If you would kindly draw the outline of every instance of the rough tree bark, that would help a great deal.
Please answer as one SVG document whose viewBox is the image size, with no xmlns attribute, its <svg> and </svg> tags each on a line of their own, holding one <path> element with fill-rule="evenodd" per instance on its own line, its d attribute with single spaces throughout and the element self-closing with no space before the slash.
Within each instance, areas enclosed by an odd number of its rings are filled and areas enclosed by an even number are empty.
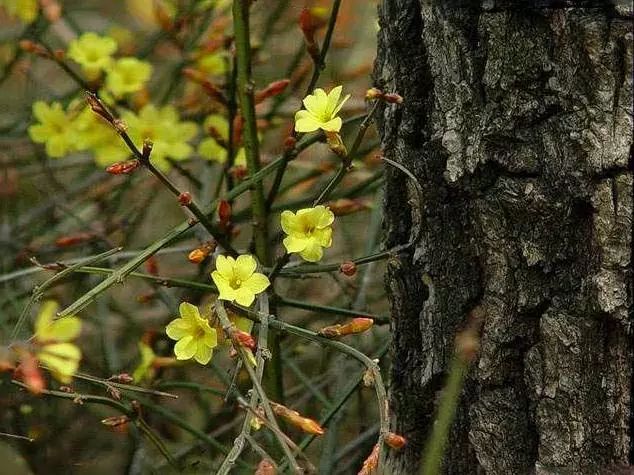
<svg viewBox="0 0 634 475">
<path fill-rule="evenodd" d="M 403 95 L 404 104 L 385 106 L 379 120 L 384 155 L 411 169 L 424 189 L 425 201 L 418 204 L 414 190 L 397 170 L 389 170 L 385 198 L 386 247 L 406 243 L 418 225 L 425 231 L 414 251 L 389 260 L 386 281 L 392 307 L 394 336 L 390 395 L 394 429 L 409 438 L 407 449 L 389 454 L 387 473 L 416 474 L 453 344 L 453 337 L 471 309 L 482 304 L 486 314 L 479 355 L 465 388 L 445 459 L 446 474 L 585 474 L 632 462 L 632 225 L 632 14 L 630 2 L 495 0 L 383 0 L 380 9 L 379 51 L 375 67 L 376 87 Z"/>
</svg>

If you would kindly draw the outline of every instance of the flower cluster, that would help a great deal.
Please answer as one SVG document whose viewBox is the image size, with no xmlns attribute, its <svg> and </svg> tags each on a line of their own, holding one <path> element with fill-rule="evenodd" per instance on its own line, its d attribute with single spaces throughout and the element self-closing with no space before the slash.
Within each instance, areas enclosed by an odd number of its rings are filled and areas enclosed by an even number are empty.
<svg viewBox="0 0 634 475">
<path fill-rule="evenodd" d="M 0 0 L 0 7 L 5 9 L 9 16 L 14 17 L 25 23 L 31 23 L 36 19 L 39 9 L 38 0 Z"/>
<path fill-rule="evenodd" d="M 80 151 L 88 151 L 92 153 L 97 164 L 101 166 L 106 166 L 126 159 L 131 153 L 112 126 L 88 108 L 84 108 L 77 112 L 72 105 L 66 110 L 56 101 L 50 105 L 38 100 L 33 106 L 33 116 L 39 121 L 29 127 L 29 135 L 34 142 L 45 144 L 47 155 L 56 158 Z M 140 149 L 145 139 L 153 142 L 151 160 L 159 169 L 168 170 L 171 166 L 168 158 L 175 160 L 184 160 L 191 156 L 193 149 L 189 142 L 197 133 L 197 126 L 192 122 L 181 122 L 175 107 L 169 106 L 160 108 L 149 103 L 137 113 L 128 110 L 121 116 L 127 126 L 127 132 Z"/>
<path fill-rule="evenodd" d="M 92 32 L 87 32 L 69 43 L 67 56 L 81 66 L 84 73 L 89 80 L 95 80 L 105 73 L 105 86 L 104 97 L 110 94 L 116 98 L 121 98 L 125 96 L 142 90 L 150 78 L 152 71 L 152 67 L 149 63 L 130 56 L 116 59 L 112 57 L 117 49 L 117 42 L 110 36 L 100 36 Z"/>
</svg>

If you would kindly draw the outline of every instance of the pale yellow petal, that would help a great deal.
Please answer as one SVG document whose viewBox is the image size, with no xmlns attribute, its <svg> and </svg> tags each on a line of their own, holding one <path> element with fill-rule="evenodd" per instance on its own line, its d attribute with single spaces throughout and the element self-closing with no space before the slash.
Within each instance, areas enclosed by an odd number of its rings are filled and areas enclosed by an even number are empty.
<svg viewBox="0 0 634 475">
<path fill-rule="evenodd" d="M 283 230 L 286 234 L 291 234 L 296 233 L 301 231 L 301 224 L 299 220 L 293 211 L 286 210 L 281 213 L 280 218 L 281 226 Z"/>
<path fill-rule="evenodd" d="M 196 324 L 196 319 L 200 317 L 199 311 L 197 307 L 187 302 L 182 302 L 179 306 L 179 313 L 184 320 L 191 322 L 191 324 Z"/>
<path fill-rule="evenodd" d="M 342 86 L 337 86 L 330 91 L 327 96 L 327 103 L 326 116 L 330 118 L 336 115 L 336 111 L 341 94 L 342 90 Z"/>
<path fill-rule="evenodd" d="M 218 341 L 217 332 L 215 328 L 209 328 L 208 326 L 208 331 L 205 331 L 205 334 L 202 340 L 202 342 L 206 345 L 211 348 L 215 347 L 218 345 Z"/>
<path fill-rule="evenodd" d="M 329 227 L 327 228 L 315 230 L 312 237 L 319 246 L 324 247 L 330 247 L 332 244 L 332 228 Z"/>
<path fill-rule="evenodd" d="M 324 130 L 324 131 L 333 132 L 339 132 L 342 126 L 342 119 L 339 117 L 335 117 L 335 118 L 327 122 L 323 123 L 320 124 L 320 128 Z"/>
<path fill-rule="evenodd" d="M 310 244 L 299 254 L 303 259 L 310 262 L 316 262 L 322 259 L 323 255 L 323 251 L 321 246 L 315 241 L 311 240 Z"/>
<path fill-rule="evenodd" d="M 316 119 L 313 115 L 306 111 L 298 111 L 295 116 L 295 131 L 302 133 L 307 133 L 315 131 L 321 128 L 321 122 Z"/>
<path fill-rule="evenodd" d="M 255 294 L 248 288 L 242 287 L 236 290 L 235 295 L 235 301 L 239 304 L 243 306 L 248 307 L 252 304 L 255 299 Z"/>
<path fill-rule="evenodd" d="M 288 236 L 283 240 L 283 244 L 289 253 L 295 253 L 300 252 L 304 250 L 308 244 L 308 240 L 306 238 L 302 238 L 294 236 Z"/>
<path fill-rule="evenodd" d="M 192 336 L 188 335 L 181 339 L 175 344 L 174 349 L 174 353 L 178 360 L 184 360 L 191 359 L 197 351 L 197 342 Z"/>
<path fill-rule="evenodd" d="M 226 279 L 229 280 L 233 279 L 234 274 L 234 270 L 236 262 L 233 258 L 229 256 L 219 255 L 217 258 L 215 263 L 216 267 L 216 271 Z"/>
<path fill-rule="evenodd" d="M 320 205 L 315 208 L 317 215 L 316 228 L 324 228 L 331 225 L 334 221 L 334 213 L 329 209 L 322 205 Z"/>
<path fill-rule="evenodd" d="M 257 267 L 257 263 L 254 257 L 247 254 L 238 256 L 234 270 L 236 278 L 243 282 L 250 278 L 255 271 Z"/>
<path fill-rule="evenodd" d="M 259 273 L 254 273 L 243 283 L 242 287 L 247 288 L 254 294 L 258 294 L 262 292 L 269 287 L 270 283 L 268 277 L 263 274 Z"/>
<path fill-rule="evenodd" d="M 39 313 L 36 318 L 34 326 L 36 335 L 36 338 L 41 339 L 46 336 L 49 327 L 53 321 L 55 317 L 57 311 L 59 307 L 58 303 L 52 300 L 47 300 L 42 303 Z"/>
<path fill-rule="evenodd" d="M 51 323 L 48 328 L 43 332 L 46 336 L 41 339 L 52 340 L 59 342 L 66 342 L 74 339 L 81 333 L 81 321 L 79 318 L 70 316 L 61 318 Z"/>
<path fill-rule="evenodd" d="M 332 116 L 336 116 L 344 105 L 348 100 L 350 97 L 349 93 L 341 102 L 337 105 L 332 114 Z"/>
<path fill-rule="evenodd" d="M 194 356 L 195 362 L 196 360 L 199 364 L 206 365 L 210 361 L 212 357 L 213 350 L 212 348 L 201 343 L 199 343 L 196 352 Z"/>
<path fill-rule="evenodd" d="M 214 271 L 211 275 L 214 282 L 219 292 L 218 298 L 224 300 L 233 301 L 235 297 L 235 291 L 230 285 L 228 280 L 223 277 L 218 271 Z"/>
<path fill-rule="evenodd" d="M 43 365 L 49 368 L 56 379 L 63 383 L 70 384 L 72 377 L 77 371 L 81 357 L 81 352 L 76 345 L 68 343 L 58 343 L 44 346 L 38 353 L 38 358 Z"/>
<path fill-rule="evenodd" d="M 179 318 L 172 321 L 167 325 L 165 330 L 168 337 L 174 340 L 179 340 L 187 335 L 192 333 L 194 326 L 191 321 Z"/>
</svg>

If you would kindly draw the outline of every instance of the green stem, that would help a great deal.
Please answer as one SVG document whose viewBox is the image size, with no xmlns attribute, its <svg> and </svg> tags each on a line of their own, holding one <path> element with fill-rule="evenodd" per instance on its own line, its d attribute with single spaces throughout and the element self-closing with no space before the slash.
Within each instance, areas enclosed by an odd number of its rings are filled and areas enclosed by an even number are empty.
<svg viewBox="0 0 634 475">
<path fill-rule="evenodd" d="M 445 386 L 443 390 L 437 414 L 429 440 L 425 447 L 420 471 L 421 475 L 436 475 L 440 473 L 442 467 L 443 457 L 447 442 L 449 432 L 454 419 L 464 381 L 468 368 L 468 362 L 461 355 L 456 354 L 452 361 Z"/>
<path fill-rule="evenodd" d="M 254 86 L 251 75 L 251 58 L 249 14 L 250 0 L 234 0 L 233 9 L 234 30 L 236 47 L 237 71 L 237 87 L 241 113 L 244 121 L 244 142 L 248 172 L 252 176 L 260 170 L 259 143 L 257 133 L 257 129 L 254 98 Z M 251 194 L 251 199 L 253 211 L 253 222 L 254 238 L 256 254 L 262 265 L 269 265 L 267 213 L 263 190 L 263 185 L 260 181 L 252 187 Z"/>
</svg>

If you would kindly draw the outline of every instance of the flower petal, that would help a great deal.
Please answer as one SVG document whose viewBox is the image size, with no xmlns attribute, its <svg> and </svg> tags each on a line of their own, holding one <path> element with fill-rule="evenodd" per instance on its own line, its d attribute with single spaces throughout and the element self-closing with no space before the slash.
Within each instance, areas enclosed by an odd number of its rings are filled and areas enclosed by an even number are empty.
<svg viewBox="0 0 634 475">
<path fill-rule="evenodd" d="M 299 254 L 303 259 L 309 262 L 316 262 L 320 260 L 323 256 L 323 252 L 322 248 L 315 240 L 311 240 L 310 244 Z"/>
<path fill-rule="evenodd" d="M 257 263 L 255 259 L 252 255 L 247 254 L 238 256 L 234 270 L 235 276 L 243 282 L 250 278 L 255 271 L 257 267 Z"/>
<path fill-rule="evenodd" d="M 175 344 L 174 349 L 174 353 L 178 360 L 185 360 L 190 359 L 193 357 L 197 350 L 198 345 L 196 340 L 192 336 L 188 335 L 181 339 Z"/>
<path fill-rule="evenodd" d="M 235 291 L 235 301 L 239 304 L 243 306 L 248 307 L 252 304 L 255 299 L 255 295 L 249 288 L 245 287 L 241 287 Z"/>
<path fill-rule="evenodd" d="M 325 115 L 330 118 L 336 115 L 336 111 L 341 94 L 342 90 L 342 86 L 337 86 L 330 91 L 327 96 L 327 106 L 326 111 L 327 111 Z"/>
<path fill-rule="evenodd" d="M 45 331 L 46 337 L 42 339 L 49 340 L 53 340 L 59 342 L 66 342 L 72 340 L 78 336 L 81 331 L 81 321 L 79 318 L 70 316 L 61 318 L 51 323 Z"/>
<path fill-rule="evenodd" d="M 268 277 L 263 274 L 259 273 L 254 273 L 243 283 L 242 288 L 248 288 L 250 292 L 253 292 L 254 294 L 258 294 L 262 292 L 269 287 L 270 283 Z"/>
<path fill-rule="evenodd" d="M 204 336 L 202 340 L 202 343 L 211 348 L 217 347 L 218 343 L 218 339 L 217 330 L 214 328 L 209 328 L 209 326 L 207 332 L 206 330 Z"/>
<path fill-rule="evenodd" d="M 324 247 L 330 247 L 332 244 L 332 228 L 328 227 L 327 228 L 315 230 L 312 237 L 319 246 Z"/>
<path fill-rule="evenodd" d="M 165 331 L 169 338 L 175 340 L 179 340 L 192 333 L 194 328 L 194 326 L 191 321 L 181 318 L 179 318 L 172 321 L 166 326 Z"/>
<path fill-rule="evenodd" d="M 205 366 L 210 361 L 212 356 L 213 350 L 212 348 L 199 342 L 197 350 L 194 356 L 195 361 Z"/>
<path fill-rule="evenodd" d="M 46 344 L 38 353 L 38 358 L 40 362 L 49 368 L 56 379 L 63 383 L 69 383 L 77 370 L 81 356 L 81 351 L 76 345 L 69 343 Z"/>
<path fill-rule="evenodd" d="M 324 90 L 320 88 L 314 90 L 313 94 L 306 96 L 302 101 L 306 110 L 319 118 L 324 112 L 327 105 L 327 96 Z"/>
<path fill-rule="evenodd" d="M 53 321 L 55 315 L 59 307 L 58 303 L 52 300 L 47 300 L 42 303 L 40 310 L 36 318 L 34 326 L 37 339 L 43 340 L 49 328 Z"/>
<path fill-rule="evenodd" d="M 313 115 L 306 111 L 301 110 L 297 112 L 295 116 L 295 131 L 302 133 L 306 133 L 313 132 L 321 128 L 321 122 L 316 119 Z"/>
<path fill-rule="evenodd" d="M 286 234 L 291 234 L 301 232 L 301 223 L 294 212 L 286 210 L 281 213 L 280 218 L 281 227 Z"/>
<path fill-rule="evenodd" d="M 228 280 L 223 277 L 218 271 L 214 271 L 211 275 L 213 281 L 218 289 L 219 293 L 218 298 L 224 300 L 233 301 L 235 297 L 235 291 L 230 285 Z"/>
<path fill-rule="evenodd" d="M 179 314 L 184 320 L 188 321 L 192 324 L 196 324 L 197 318 L 200 318 L 199 308 L 187 302 L 182 302 L 179 306 Z"/>
<path fill-rule="evenodd" d="M 324 131 L 333 132 L 339 132 L 342 126 L 342 120 L 340 117 L 336 117 L 331 120 L 327 122 L 323 123 L 320 124 L 320 128 L 324 130 Z"/>
<path fill-rule="evenodd" d="M 283 244 L 289 253 L 295 253 L 303 251 L 308 245 L 308 240 L 305 238 L 294 236 L 288 236 L 283 240 Z"/>
<path fill-rule="evenodd" d="M 234 259 L 229 256 L 219 255 L 217 258 L 215 263 L 216 267 L 216 271 L 223 277 L 227 280 L 233 279 L 234 273 L 234 268 L 236 263 Z"/>
<path fill-rule="evenodd" d="M 332 116 L 336 116 L 344 105 L 348 100 L 351 97 L 349 93 L 337 106 L 334 110 L 332 114 Z"/>
<path fill-rule="evenodd" d="M 315 209 L 317 212 L 316 227 L 321 229 L 331 225 L 334 221 L 334 213 L 329 209 L 322 205 L 318 205 Z"/>
</svg>

